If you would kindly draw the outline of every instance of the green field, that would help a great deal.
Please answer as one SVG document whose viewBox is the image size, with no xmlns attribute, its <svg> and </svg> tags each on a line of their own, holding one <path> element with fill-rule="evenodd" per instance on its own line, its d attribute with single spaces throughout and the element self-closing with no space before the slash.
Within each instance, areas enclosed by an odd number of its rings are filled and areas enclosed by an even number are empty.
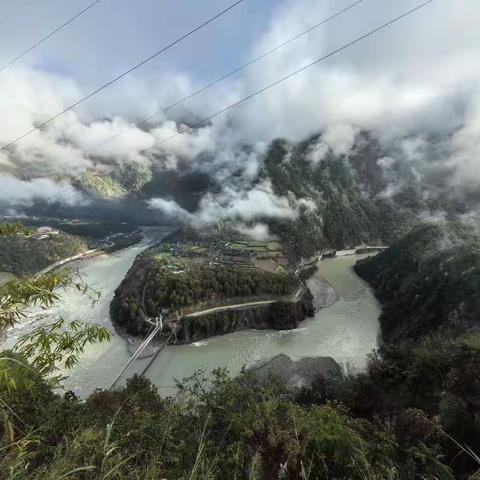
<svg viewBox="0 0 480 480">
<path fill-rule="evenodd" d="M 280 251 L 263 251 L 259 253 L 262 253 L 262 258 L 263 256 L 265 257 L 274 258 L 279 256 L 283 256 L 283 251 L 279 250 Z"/>
<path fill-rule="evenodd" d="M 208 252 L 208 248 L 200 246 L 193 246 L 189 249 L 193 252 L 199 254 L 206 253 Z"/>
<path fill-rule="evenodd" d="M 281 244 L 278 242 L 267 242 L 249 241 L 236 241 L 228 246 L 233 249 L 252 252 L 257 253 L 261 253 L 268 252 L 271 250 L 281 250 Z M 271 243 L 271 249 L 269 245 Z"/>
<path fill-rule="evenodd" d="M 153 257 L 157 260 L 164 260 L 172 257 L 173 256 L 172 253 L 168 252 L 160 252 Z"/>
<path fill-rule="evenodd" d="M 283 249 L 283 247 L 281 243 L 277 241 L 270 241 L 268 242 L 267 243 L 267 249 L 271 251 L 282 251 Z"/>
</svg>

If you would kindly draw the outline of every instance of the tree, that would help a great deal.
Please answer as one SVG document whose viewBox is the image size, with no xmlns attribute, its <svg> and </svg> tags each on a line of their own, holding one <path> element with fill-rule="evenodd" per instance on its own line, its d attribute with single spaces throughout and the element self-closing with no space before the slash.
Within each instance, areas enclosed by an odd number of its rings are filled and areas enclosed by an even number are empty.
<svg viewBox="0 0 480 480">
<path fill-rule="evenodd" d="M 110 332 L 105 328 L 78 321 L 74 321 L 68 324 L 64 319 L 59 318 L 51 323 L 37 327 L 30 333 L 21 337 L 12 350 L 19 356 L 13 357 L 4 355 L 0 356 L 0 387 L 15 388 L 15 380 L 12 376 L 9 366 L 13 363 L 22 364 L 24 369 L 33 369 L 44 378 L 48 378 L 50 383 L 56 384 L 60 381 L 60 377 L 53 375 L 60 365 L 68 369 L 73 367 L 86 346 L 93 343 L 106 341 L 110 339 Z M 30 305 L 45 307 L 49 307 L 59 300 L 59 293 L 61 289 L 74 288 L 86 295 L 93 303 L 98 299 L 98 294 L 94 295 L 81 279 L 77 278 L 68 269 L 22 280 L 15 280 L 7 283 L 0 287 L 0 331 L 19 323 L 25 316 L 25 309 Z"/>
</svg>

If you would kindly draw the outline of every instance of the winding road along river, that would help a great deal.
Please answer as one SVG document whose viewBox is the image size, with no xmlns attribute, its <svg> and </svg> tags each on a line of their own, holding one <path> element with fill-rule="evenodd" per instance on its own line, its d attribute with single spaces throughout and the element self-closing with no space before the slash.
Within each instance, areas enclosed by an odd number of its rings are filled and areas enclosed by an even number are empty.
<svg viewBox="0 0 480 480">
<path fill-rule="evenodd" d="M 238 373 L 243 365 L 250 366 L 269 359 L 281 353 L 287 354 L 294 360 L 309 356 L 330 356 L 345 366 L 360 369 L 365 367 L 367 354 L 376 347 L 379 329 L 378 318 L 381 310 L 367 284 L 354 273 L 352 268 L 359 256 L 348 256 L 321 261 L 316 275 L 327 280 L 337 292 L 339 299 L 333 306 L 319 310 L 314 317 L 303 322 L 298 329 L 290 331 L 246 331 L 230 334 L 183 346 L 170 346 L 159 354 L 147 373 L 162 395 L 173 393 L 174 378 L 181 379 L 191 375 L 200 368 L 210 371 L 218 367 L 225 367 L 233 374 Z M 148 238 L 142 243 L 111 255 L 88 259 L 77 263 L 80 272 L 89 286 L 101 292 L 101 300 L 93 307 L 83 296 L 73 291 L 64 292 L 58 305 L 42 313 L 50 320 L 61 314 L 67 321 L 76 319 L 96 323 L 113 329 L 109 316 L 109 305 L 115 289 L 124 277 L 137 255 L 153 242 L 158 241 L 165 232 L 147 229 Z M 111 343 L 89 346 L 78 365 L 68 373 L 69 377 L 65 382 L 65 387 L 84 397 L 98 388 L 108 387 L 130 357 L 132 350 L 125 339 L 114 333 Z M 39 311 L 32 311 L 25 325 L 10 332 L 7 343 L 11 343 L 30 328 L 38 319 Z M 129 373 L 141 372 L 150 359 L 137 360 Z"/>
</svg>

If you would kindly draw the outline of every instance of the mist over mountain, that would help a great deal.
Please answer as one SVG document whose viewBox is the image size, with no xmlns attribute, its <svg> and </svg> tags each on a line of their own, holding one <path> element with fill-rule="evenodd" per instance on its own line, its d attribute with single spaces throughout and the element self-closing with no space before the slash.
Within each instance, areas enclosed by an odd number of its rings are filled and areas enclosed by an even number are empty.
<svg viewBox="0 0 480 480">
<path fill-rule="evenodd" d="M 278 221 L 292 222 L 310 214 L 321 229 L 332 212 L 349 217 L 348 223 L 374 222 L 387 211 L 399 211 L 402 217 L 443 218 L 477 209 L 480 168 L 477 163 L 480 132 L 479 70 L 474 45 L 479 35 L 476 28 L 465 28 L 480 20 L 480 8 L 471 4 L 459 10 L 443 0 L 398 25 L 337 56 L 193 130 L 184 130 L 191 125 L 335 48 L 413 5 L 379 4 L 374 16 L 366 4 L 270 56 L 246 71 L 165 114 L 158 114 L 145 123 L 136 124 L 205 84 L 181 70 L 159 71 L 155 88 L 143 77 L 127 81 L 124 87 L 108 94 L 106 99 L 69 112 L 0 153 L 0 205 L 8 215 L 39 214 L 112 219 L 152 224 L 173 222 L 201 226 L 232 218 L 249 228 Z M 2 72 L 0 88 L 8 100 L 0 105 L 1 118 L 9 118 L 0 132 L 0 141 L 6 143 L 58 112 L 86 93 L 85 87 L 66 76 L 26 65 Z M 336 10 L 336 3 L 307 0 L 285 3 L 275 11 L 247 57 L 256 57 Z M 385 238 L 376 228 L 366 236 L 353 225 L 338 244 L 370 238 Z M 449 25 L 447 38 L 439 35 L 444 21 Z M 361 59 L 362 48 L 369 51 L 368 61 Z M 445 45 L 456 55 L 441 54 Z M 456 34 L 465 33 L 462 43 Z M 408 39 L 402 34 L 408 28 Z M 272 155 L 278 160 L 274 167 Z"/>
</svg>

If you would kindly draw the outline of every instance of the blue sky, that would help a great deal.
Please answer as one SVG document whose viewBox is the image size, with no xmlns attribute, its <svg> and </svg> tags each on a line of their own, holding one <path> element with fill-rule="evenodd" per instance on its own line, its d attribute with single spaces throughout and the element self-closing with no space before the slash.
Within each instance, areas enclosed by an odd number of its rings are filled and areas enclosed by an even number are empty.
<svg viewBox="0 0 480 480">
<path fill-rule="evenodd" d="M 417 161 L 426 138 L 431 134 L 449 137 L 444 160 L 455 167 L 458 185 L 473 181 L 480 186 L 480 66 L 477 55 L 480 48 L 480 4 L 478 0 L 436 0 L 427 7 L 309 70 L 217 118 L 199 132 L 182 134 L 165 146 L 150 150 L 179 129 L 178 121 L 192 113 L 201 119 L 254 92 L 417 5 L 423 0 L 365 0 L 347 13 L 186 104 L 175 116 L 161 117 L 146 130 L 132 124 L 304 30 L 346 6 L 354 0 L 247 0 L 205 29 L 68 114 L 22 141 L 12 156 L 0 151 L 0 174 L 17 169 L 30 178 L 76 179 L 91 169 L 107 170 L 119 162 L 132 162 L 150 168 L 157 160 L 143 150 L 166 159 L 165 167 L 175 169 L 182 162 L 195 164 L 201 152 L 216 152 L 210 167 L 222 182 L 235 177 L 239 161 L 229 148 L 247 142 L 261 152 L 272 138 L 283 137 L 296 142 L 321 131 L 335 149 L 347 150 L 357 131 L 370 130 L 405 152 L 406 159 Z M 234 0 L 104 0 L 95 8 L 11 68 L 0 73 L 0 117 L 3 121 L 0 143 L 8 143 L 231 4 Z M 91 2 L 90 0 L 32 0 L 28 7 L 0 27 L 0 59 L 7 61 Z M 261 163 L 261 156 L 242 159 L 246 181 L 252 180 Z M 131 129 L 92 158 L 90 147 L 125 130 L 127 126 Z M 16 7 L 23 0 L 1 0 L 0 18 Z"/>
<path fill-rule="evenodd" d="M 79 84 L 88 88 L 106 80 L 130 66 L 233 3 L 233 0 L 210 0 L 206 1 L 190 0 L 171 1 L 163 0 L 104 0 L 86 14 L 21 61 L 25 64 L 74 78 Z M 148 65 L 135 74 L 141 76 L 174 69 L 188 72 L 194 80 L 208 77 L 214 72 L 219 72 L 237 65 L 239 60 L 245 58 L 252 47 L 252 43 L 266 27 L 272 12 L 282 2 L 278 0 L 250 0 L 244 2 L 209 26 Z M 14 56 L 75 13 L 90 4 L 92 0 L 33 0 L 31 4 L 0 28 L 1 57 L 7 59 Z M 1 3 L 0 17 L 13 10 L 23 0 L 6 0 Z"/>
</svg>

